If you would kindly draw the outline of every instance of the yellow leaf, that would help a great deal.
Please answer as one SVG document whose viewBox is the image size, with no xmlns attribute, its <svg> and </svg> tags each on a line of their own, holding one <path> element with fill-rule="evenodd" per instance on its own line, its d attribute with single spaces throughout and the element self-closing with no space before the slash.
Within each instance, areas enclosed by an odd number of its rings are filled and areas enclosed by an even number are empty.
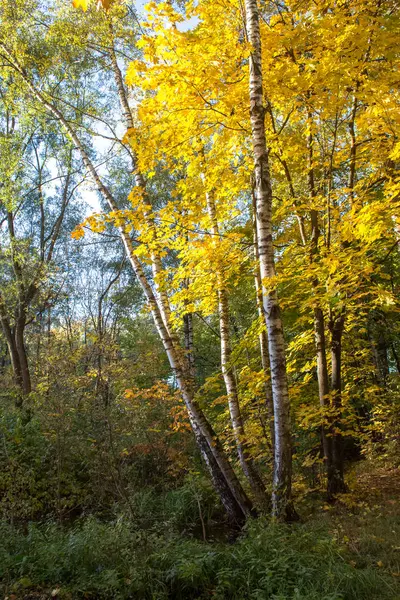
<svg viewBox="0 0 400 600">
<path fill-rule="evenodd" d="M 97 7 L 98 9 L 102 7 L 107 11 L 109 8 L 111 4 L 111 0 L 98 0 L 97 5 Z"/>
<path fill-rule="evenodd" d="M 78 9 L 80 8 L 84 11 L 86 11 L 88 7 L 88 0 L 73 0 L 73 6 Z"/>
<path fill-rule="evenodd" d="M 72 238 L 78 240 L 83 237 L 84 237 L 84 230 L 82 226 L 83 225 L 79 225 L 72 231 L 71 236 Z"/>
</svg>

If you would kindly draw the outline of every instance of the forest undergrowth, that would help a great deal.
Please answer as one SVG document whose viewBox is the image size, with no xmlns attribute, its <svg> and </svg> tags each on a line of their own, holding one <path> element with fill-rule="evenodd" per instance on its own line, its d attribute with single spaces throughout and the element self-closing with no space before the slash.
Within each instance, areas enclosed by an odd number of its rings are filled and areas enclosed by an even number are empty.
<svg viewBox="0 0 400 600">
<path fill-rule="evenodd" d="M 302 522 L 289 525 L 274 524 L 264 518 L 253 519 L 239 535 L 218 523 L 219 514 L 207 484 L 201 479 L 187 481 L 185 485 L 160 497 L 153 489 L 131 498 L 137 514 L 135 518 L 126 511 L 117 512 L 112 519 L 85 514 L 63 526 L 53 520 L 16 526 L 4 523 L 1 527 L 0 573 L 2 594 L 10 600 L 58 599 L 170 599 L 295 600 L 395 600 L 400 597 L 400 469 L 386 460 L 378 467 L 365 460 L 354 465 L 349 474 L 350 491 L 334 504 L 326 504 L 318 492 L 304 496 L 298 504 Z"/>
</svg>

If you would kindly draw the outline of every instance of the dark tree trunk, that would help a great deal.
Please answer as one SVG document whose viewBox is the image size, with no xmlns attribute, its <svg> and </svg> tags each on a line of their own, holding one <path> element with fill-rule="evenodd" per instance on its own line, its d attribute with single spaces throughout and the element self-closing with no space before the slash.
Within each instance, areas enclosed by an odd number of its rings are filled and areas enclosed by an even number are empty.
<svg viewBox="0 0 400 600">
<path fill-rule="evenodd" d="M 388 348 L 386 340 L 384 335 L 382 331 L 378 330 L 374 336 L 374 338 L 372 341 L 373 352 L 378 381 L 380 386 L 384 387 L 386 386 L 389 373 Z"/>
<path fill-rule="evenodd" d="M 330 391 L 327 360 L 327 354 L 325 330 L 325 316 L 316 297 L 314 304 L 314 336 L 316 353 L 318 386 L 320 407 L 323 413 L 323 423 L 321 427 L 321 439 L 326 468 L 327 478 L 327 495 L 329 500 L 331 497 L 331 489 L 335 488 L 336 472 L 334 465 L 332 428 L 329 422 L 331 419 L 326 409 L 330 407 Z M 313 205 L 317 193 L 315 182 L 313 161 L 314 143 L 313 135 L 310 127 L 310 133 L 308 137 L 309 162 L 308 183 L 310 198 L 312 204 L 312 208 L 310 212 L 311 228 L 310 261 L 311 265 L 314 266 L 319 256 L 319 243 L 320 233 L 318 212 Z M 317 292 L 319 280 L 315 275 L 312 280 L 313 291 Z M 309 111 L 308 116 L 310 123 L 312 122 L 312 113 Z"/>
<path fill-rule="evenodd" d="M 11 365 L 13 373 L 13 377 L 17 388 L 18 393 L 15 402 L 17 407 L 21 409 L 23 402 L 23 398 L 22 394 L 23 388 L 23 384 L 20 360 L 16 344 L 15 335 L 15 329 L 10 327 L 8 320 L 4 317 L 1 318 L 2 329 L 6 340 L 8 352 L 10 357 Z"/>
<path fill-rule="evenodd" d="M 326 352 L 325 324 L 323 313 L 320 308 L 314 308 L 314 326 L 317 366 L 317 370 L 319 393 L 320 405 L 324 413 L 329 406 L 329 398 L 330 394 Z M 332 428 L 326 421 L 330 419 L 329 415 L 323 414 L 324 422 L 321 428 L 321 437 L 326 468 L 327 476 L 327 490 L 328 500 L 331 496 L 330 491 L 334 486 L 335 472 L 334 466 L 333 449 Z"/>
<path fill-rule="evenodd" d="M 342 353 L 342 337 L 345 319 L 343 312 L 340 315 L 331 317 L 329 325 L 331 333 L 331 353 L 332 373 L 331 378 L 332 400 L 332 406 L 335 411 L 335 417 L 332 424 L 331 431 L 332 455 L 332 470 L 330 479 L 328 479 L 328 490 L 327 488 L 328 499 L 333 500 L 336 494 L 346 492 L 346 486 L 344 480 L 344 456 L 343 437 L 340 431 L 340 416 L 342 405 L 342 399 L 341 395 L 342 391 L 341 363 Z"/>
<path fill-rule="evenodd" d="M 24 316 L 20 316 L 16 321 L 15 332 L 15 338 L 16 346 L 19 358 L 20 367 L 21 371 L 22 389 L 24 395 L 28 395 L 32 391 L 31 383 L 31 379 L 24 337 L 25 332 L 26 320 Z"/>
</svg>

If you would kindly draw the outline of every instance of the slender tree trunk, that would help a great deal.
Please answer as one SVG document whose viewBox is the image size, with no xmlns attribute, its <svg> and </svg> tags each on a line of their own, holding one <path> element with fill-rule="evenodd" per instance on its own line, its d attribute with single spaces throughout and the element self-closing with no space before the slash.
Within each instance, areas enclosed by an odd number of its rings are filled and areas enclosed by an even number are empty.
<svg viewBox="0 0 400 600">
<path fill-rule="evenodd" d="M 316 351 L 318 384 L 320 405 L 323 411 L 323 416 L 324 422 L 321 427 L 321 437 L 327 476 L 327 491 L 328 499 L 330 499 L 330 491 L 332 487 L 332 482 L 335 478 L 335 473 L 333 455 L 332 428 L 326 421 L 331 419 L 330 415 L 326 414 L 329 404 L 330 393 L 326 351 L 325 322 L 323 313 L 321 307 L 314 307 L 314 335 Z"/>
<path fill-rule="evenodd" d="M 380 331 L 377 342 L 377 352 L 379 364 L 379 371 L 380 375 L 381 383 L 385 388 L 389 375 L 388 347 L 384 334 Z"/>
<path fill-rule="evenodd" d="M 1 322 L 3 333 L 6 340 L 7 347 L 10 358 L 13 376 L 17 389 L 17 395 L 15 402 L 17 408 L 22 408 L 23 402 L 23 384 L 20 360 L 16 344 L 15 333 L 15 328 L 10 327 L 8 319 L 2 310 Z"/>
<path fill-rule="evenodd" d="M 385 339 L 380 332 L 378 334 L 377 339 L 372 339 L 372 350 L 375 364 L 376 376 L 377 381 L 382 388 L 386 387 L 387 381 L 389 374 L 388 351 Z"/>
<path fill-rule="evenodd" d="M 268 281 L 275 277 L 274 254 L 272 235 L 272 193 L 268 152 L 265 131 L 263 97 L 262 59 L 259 15 L 257 0 L 245 0 L 247 28 L 249 40 L 252 46 L 250 58 L 250 114 L 254 156 L 257 235 L 264 313 L 267 327 L 271 374 L 272 393 L 274 405 L 275 448 L 274 478 L 272 499 L 273 515 L 278 519 L 287 519 L 296 518 L 291 499 L 292 451 L 290 408 L 286 370 L 285 344 L 278 300 L 276 289 L 268 286 Z"/>
<path fill-rule="evenodd" d="M 195 359 L 194 355 L 193 334 L 193 313 L 186 313 L 184 316 L 184 332 L 185 348 L 186 358 L 188 366 L 188 370 L 192 379 L 195 380 Z"/>
<path fill-rule="evenodd" d="M 109 20 L 110 42 L 111 40 L 110 52 L 111 63 L 123 117 L 128 130 L 133 129 L 134 125 L 132 114 L 127 93 L 120 68 L 118 64 L 115 48 L 115 39 L 111 20 Z M 157 252 L 152 251 L 151 256 L 151 266 L 156 289 L 156 293 L 164 323 L 175 345 L 178 346 L 176 336 L 170 324 L 170 318 L 171 314 L 168 296 L 160 281 L 162 274 L 162 262 Z M 142 190 L 146 209 L 145 214 L 147 223 L 151 229 L 153 240 L 157 240 L 157 232 L 152 213 L 152 207 L 147 196 L 146 183 L 142 174 L 137 167 L 137 158 L 135 153 L 128 149 L 132 163 L 132 168 L 134 175 L 135 186 Z"/>
<path fill-rule="evenodd" d="M 264 374 L 265 382 L 265 396 L 268 419 L 270 439 L 271 440 L 272 462 L 274 461 L 275 445 L 274 412 L 272 393 L 270 381 L 270 364 L 268 346 L 268 337 L 264 328 L 259 335 L 259 339 L 261 362 Z M 256 293 L 257 309 L 259 317 L 265 324 L 263 309 L 262 286 L 259 264 L 258 242 L 257 237 L 256 210 L 256 201 L 253 187 L 252 191 L 253 207 L 253 243 L 255 263 L 255 289 Z"/>
<path fill-rule="evenodd" d="M 229 523 L 234 527 L 241 528 L 244 524 L 251 511 L 243 510 L 240 504 L 232 493 L 231 487 L 227 482 L 227 480 L 219 466 L 211 449 L 205 437 L 200 430 L 196 423 L 195 418 L 189 413 L 189 418 L 195 437 L 198 448 L 210 474 L 214 487 L 217 492 L 226 511 Z"/>
<path fill-rule="evenodd" d="M 10 346 L 12 352 L 17 352 L 18 356 L 18 363 L 12 359 L 12 363 L 16 365 L 15 380 L 20 382 L 21 391 L 23 395 L 29 394 L 31 390 L 31 385 L 29 369 L 26 350 L 24 342 L 24 332 L 26 321 L 26 310 L 25 297 L 31 290 L 26 290 L 23 281 L 23 276 L 17 244 L 17 240 L 15 232 L 15 216 L 10 209 L 7 213 L 8 232 L 9 236 L 12 262 L 18 296 L 18 308 L 16 312 L 15 323 L 13 330 L 13 334 L 14 342 Z M 22 405 L 23 400 L 17 400 L 17 405 Z M 1 312 L 5 313 L 4 307 Z M 11 347 L 15 344 L 15 348 Z"/>
<path fill-rule="evenodd" d="M 396 364 L 396 369 L 397 367 L 398 374 L 400 374 L 400 359 L 396 350 L 394 342 L 392 342 L 391 345 L 391 349 L 394 360 Z"/>
<path fill-rule="evenodd" d="M 235 440 L 239 461 L 243 471 L 260 506 L 267 506 L 267 501 L 264 485 L 250 456 L 246 444 L 246 436 L 240 408 L 236 380 L 231 364 L 231 349 L 229 327 L 229 319 L 228 300 L 226 292 L 221 286 L 218 290 L 218 305 L 220 325 L 221 343 L 221 366 L 228 399 L 228 404 L 232 428 Z"/>
<path fill-rule="evenodd" d="M 17 395 L 15 403 L 18 408 L 22 408 L 23 404 L 24 396 L 30 393 L 31 389 L 31 384 L 29 368 L 26 350 L 24 342 L 25 317 L 21 316 L 17 319 L 15 327 L 11 327 L 2 299 L 0 299 L 0 319 L 3 332 L 6 341 L 11 363 L 15 383 L 17 387 Z"/>
<path fill-rule="evenodd" d="M 350 139 L 351 137 L 350 152 L 349 179 L 348 184 L 350 191 L 350 198 L 352 204 L 354 200 L 354 187 L 356 179 L 356 167 L 357 149 L 355 127 L 355 121 L 358 105 L 357 97 L 354 97 L 350 120 L 349 125 Z M 358 83 L 357 86 L 358 89 Z"/>
<path fill-rule="evenodd" d="M 245 516 L 235 500 L 211 451 L 204 436 L 196 425 L 195 420 L 189 412 L 189 417 L 200 453 L 211 475 L 214 487 L 217 491 L 226 510 L 230 524 L 241 529 L 245 521 Z M 193 316 L 191 312 L 184 315 L 184 339 L 187 365 L 193 388 L 194 390 L 195 372 L 195 362 L 193 340 Z"/>
<path fill-rule="evenodd" d="M 331 358 L 332 372 L 331 376 L 332 404 L 336 414 L 335 419 L 332 425 L 331 441 L 332 445 L 332 476 L 328 484 L 328 498 L 333 499 L 337 494 L 346 492 L 346 486 L 344 480 L 344 454 L 343 437 L 340 432 L 340 414 L 342 406 L 342 400 L 341 396 L 342 392 L 341 359 L 342 351 L 342 337 L 345 319 L 343 312 L 338 316 L 332 316 L 329 325 L 331 333 Z"/>
<path fill-rule="evenodd" d="M 24 337 L 25 331 L 26 320 L 24 315 L 20 315 L 16 320 L 15 331 L 15 341 L 18 354 L 21 371 L 22 386 L 23 394 L 28 395 L 32 390 L 31 383 L 31 379 Z"/>
<path fill-rule="evenodd" d="M 264 485 L 260 476 L 252 460 L 246 447 L 246 436 L 240 408 L 236 380 L 235 376 L 231 363 L 231 356 L 232 352 L 230 331 L 229 326 L 229 309 L 228 296 L 223 278 L 223 274 L 219 268 L 217 275 L 217 287 L 219 322 L 220 335 L 221 367 L 228 399 L 228 404 L 232 428 L 239 460 L 240 464 L 245 475 L 248 480 L 255 497 L 261 506 L 266 506 L 267 502 Z M 208 213 L 210 218 L 212 231 L 215 243 L 217 243 L 219 236 L 219 229 L 214 200 L 211 193 L 207 193 L 206 196 Z"/>
<path fill-rule="evenodd" d="M 387 342 L 385 335 L 385 325 L 386 327 L 385 319 L 382 319 L 379 313 L 377 314 L 371 313 L 370 316 L 369 338 L 371 343 L 373 356 L 375 364 L 377 382 L 384 388 L 386 386 L 389 375 L 389 364 L 388 355 L 389 345 Z"/>
<path fill-rule="evenodd" d="M 330 499 L 330 490 L 333 484 L 335 477 L 333 454 L 332 427 L 326 424 L 325 420 L 331 416 L 325 414 L 329 404 L 330 391 L 328 371 L 324 313 L 317 300 L 314 303 L 314 335 L 316 354 L 319 397 L 320 406 L 324 413 L 324 422 L 321 427 L 321 436 L 323 452 L 326 465 L 327 481 L 327 491 L 328 499 Z M 310 262 L 313 267 L 319 254 L 319 243 L 320 233 L 318 217 L 318 213 L 313 204 L 310 212 L 311 228 L 311 241 Z M 308 115 L 310 126 L 310 133 L 308 139 L 309 161 L 308 180 L 308 184 L 311 203 L 315 200 L 316 194 L 313 161 L 313 146 L 314 140 L 311 126 L 312 122 L 312 115 L 310 111 Z M 318 280 L 316 276 L 312 279 L 312 288 L 317 291 L 318 284 Z"/>
</svg>

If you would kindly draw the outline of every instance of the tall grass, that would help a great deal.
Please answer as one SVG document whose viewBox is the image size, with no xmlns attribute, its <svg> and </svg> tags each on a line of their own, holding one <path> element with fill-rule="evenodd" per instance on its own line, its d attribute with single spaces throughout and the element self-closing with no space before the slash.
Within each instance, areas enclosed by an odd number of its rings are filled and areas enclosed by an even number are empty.
<svg viewBox="0 0 400 600">
<path fill-rule="evenodd" d="M 137 531 L 131 521 L 122 518 L 107 524 L 89 518 L 67 530 L 53 524 L 31 525 L 25 532 L 5 524 L 1 525 L 0 570 L 1 590 L 5 596 L 12 592 L 19 598 L 28 597 L 28 589 L 45 590 L 50 594 L 52 589 L 59 588 L 58 597 L 72 599 L 88 598 L 124 600 L 129 598 L 147 600 L 185 599 L 276 600 L 393 600 L 400 597 L 400 589 L 381 571 L 372 567 L 354 568 L 351 557 L 341 550 L 326 530 L 299 525 L 289 527 L 273 525 L 260 521 L 251 523 L 242 537 L 232 544 L 206 543 L 193 539 L 185 539 L 166 530 L 162 536 L 151 531 Z"/>
</svg>

